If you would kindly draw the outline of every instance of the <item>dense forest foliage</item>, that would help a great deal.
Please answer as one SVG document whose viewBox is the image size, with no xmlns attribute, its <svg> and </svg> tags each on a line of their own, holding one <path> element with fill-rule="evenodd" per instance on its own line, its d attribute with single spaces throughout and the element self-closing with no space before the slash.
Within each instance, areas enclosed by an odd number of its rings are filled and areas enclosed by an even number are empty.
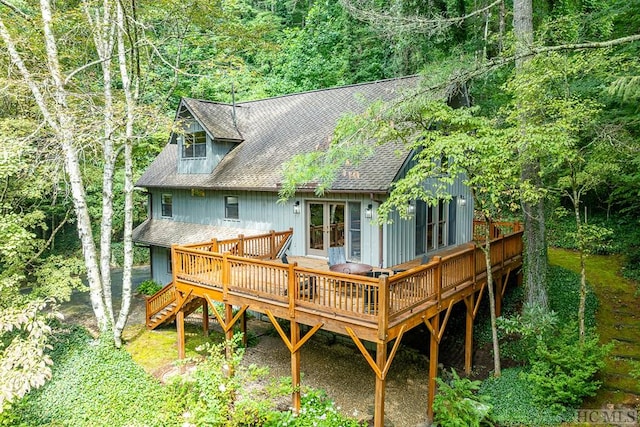
<svg viewBox="0 0 640 427">
<path fill-rule="evenodd" d="M 132 183 L 166 143 L 175 109 L 182 96 L 231 102 L 416 74 L 425 75 L 420 101 L 388 118 L 386 125 L 406 121 L 433 108 L 432 100 L 447 101 L 450 107 L 470 106 L 471 121 L 493 138 L 515 138 L 525 116 L 539 168 L 535 198 L 544 201 L 549 243 L 593 253 L 619 252 L 627 255 L 626 275 L 640 278 L 639 211 L 640 207 L 640 14 L 639 0 L 534 0 L 532 10 L 533 44 L 527 47 L 527 66 L 515 67 L 522 59 L 512 21 L 519 2 L 455 0 L 197 0 L 118 3 L 100 2 L 1 0 L 0 5 L 0 131 L 0 340 L 1 360 L 0 407 L 48 379 L 51 360 L 44 354 L 52 312 L 44 309 L 68 299 L 72 290 L 84 287 L 79 278 L 84 271 L 96 279 L 88 285 L 96 295 L 111 285 L 105 278 L 110 264 L 132 263 L 128 248 L 131 222 L 140 223 L 147 214 L 143 195 L 132 193 Z M 514 199 L 493 215 L 520 217 L 519 201 Z M 104 326 L 121 324 L 108 299 Z M 445 118 L 456 125 L 447 131 L 461 133 L 461 121 L 451 108 Z M 93 240 L 96 261 L 91 269 L 88 246 Z M 78 176 L 70 172 L 74 155 Z"/>
</svg>

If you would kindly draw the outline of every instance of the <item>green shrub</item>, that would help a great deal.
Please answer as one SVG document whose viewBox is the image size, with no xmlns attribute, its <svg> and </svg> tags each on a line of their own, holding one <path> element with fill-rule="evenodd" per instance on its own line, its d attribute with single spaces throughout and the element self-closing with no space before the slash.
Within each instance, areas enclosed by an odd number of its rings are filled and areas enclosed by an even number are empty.
<svg viewBox="0 0 640 427">
<path fill-rule="evenodd" d="M 571 409 L 566 409 L 562 411 L 553 411 L 549 406 L 536 404 L 531 385 L 524 377 L 525 367 L 502 369 L 502 375 L 498 378 L 490 377 L 483 381 L 478 392 L 487 396 L 492 406 L 492 419 L 499 426 L 553 426 L 575 419 L 575 411 Z"/>
<path fill-rule="evenodd" d="M 327 396 L 325 392 L 313 389 L 309 389 L 301 396 L 301 408 L 300 413 L 296 415 L 291 411 L 287 411 L 281 412 L 273 411 L 268 414 L 264 427 L 279 427 L 283 426 L 300 427 L 359 427 L 358 422 L 339 413 L 335 405 Z"/>
<path fill-rule="evenodd" d="M 482 424 L 489 424 L 489 413 L 492 407 L 486 403 L 486 398 L 475 394 L 481 385 L 480 381 L 472 381 L 466 378 L 460 378 L 455 370 L 451 370 L 452 376 L 449 382 L 437 377 L 438 389 L 434 402 L 434 424 L 445 427 L 455 427 L 478 426 Z"/>
<path fill-rule="evenodd" d="M 556 313 L 552 311 L 545 311 L 540 306 L 526 304 L 523 308 L 522 312 L 509 317 L 502 317 L 498 318 L 498 328 L 507 339 L 502 340 L 501 355 L 521 363 L 529 362 L 533 357 L 539 342 L 543 340 L 551 333 L 558 323 L 558 317 Z"/>
<path fill-rule="evenodd" d="M 68 426 L 97 426 L 174 425 L 178 423 L 164 410 L 166 396 L 160 384 L 133 362 L 129 354 L 124 350 L 115 349 L 110 338 L 103 341 L 92 339 L 83 329 L 74 328 L 66 331 L 58 331 L 52 354 L 54 362 L 52 380 L 41 389 L 28 394 L 14 409 L 21 426 L 45 425 Z M 167 418 L 160 414 L 167 414 Z"/>
<path fill-rule="evenodd" d="M 169 387 L 174 400 L 174 410 L 186 415 L 184 421 L 194 425 L 221 426 L 246 426 L 263 424 L 272 406 L 261 393 L 258 388 L 247 387 L 248 384 L 267 375 L 267 368 L 259 368 L 254 365 L 245 366 L 240 365 L 245 351 L 241 346 L 241 334 L 236 334 L 233 339 L 225 343 L 215 344 L 206 343 L 201 347 L 207 353 L 206 358 L 188 361 L 195 364 L 195 368 L 187 375 L 176 379 Z M 230 357 L 225 357 L 228 348 Z"/>
<path fill-rule="evenodd" d="M 565 325 L 557 329 L 556 333 L 548 339 L 538 341 L 538 345 L 531 363 L 531 370 L 524 377 L 531 382 L 533 394 L 537 402 L 543 405 L 548 405 L 555 410 L 560 410 L 565 406 L 575 407 L 579 405 L 585 397 L 594 395 L 602 383 L 596 379 L 596 374 L 605 364 L 604 358 L 611 349 L 611 345 L 601 346 L 597 335 L 592 333 L 584 338 L 584 342 L 580 344 L 579 335 L 575 325 Z"/>
<path fill-rule="evenodd" d="M 145 280 L 138 285 L 137 290 L 138 294 L 150 296 L 153 295 L 163 288 L 161 284 L 153 280 Z"/>
</svg>

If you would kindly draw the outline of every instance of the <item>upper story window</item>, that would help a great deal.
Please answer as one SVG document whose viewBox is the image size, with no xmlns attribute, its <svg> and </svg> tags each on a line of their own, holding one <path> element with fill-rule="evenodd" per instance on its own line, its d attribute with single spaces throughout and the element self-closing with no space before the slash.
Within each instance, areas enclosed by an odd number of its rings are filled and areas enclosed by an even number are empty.
<svg viewBox="0 0 640 427">
<path fill-rule="evenodd" d="M 186 133 L 184 135 L 182 150 L 182 158 L 199 158 L 206 157 L 206 131 L 194 131 L 196 132 Z"/>
<path fill-rule="evenodd" d="M 172 195 L 170 194 L 162 194 L 161 201 L 161 211 L 162 217 L 172 217 Z"/>
<path fill-rule="evenodd" d="M 237 196 L 225 196 L 225 219 L 239 219 L 238 198 Z"/>
</svg>

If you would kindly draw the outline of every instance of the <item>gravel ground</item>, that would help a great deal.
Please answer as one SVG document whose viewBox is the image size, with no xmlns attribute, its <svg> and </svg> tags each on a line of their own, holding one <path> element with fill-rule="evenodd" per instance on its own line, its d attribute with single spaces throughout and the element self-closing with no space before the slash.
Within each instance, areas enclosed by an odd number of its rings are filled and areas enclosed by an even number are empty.
<svg viewBox="0 0 640 427">
<path fill-rule="evenodd" d="M 344 337 L 336 341 L 328 333 L 319 333 L 301 348 L 302 385 L 323 389 L 336 404 L 344 414 L 365 420 L 371 419 L 374 408 L 375 375 L 357 348 Z M 426 417 L 428 381 L 428 360 L 412 351 L 407 352 L 401 350 L 397 354 L 387 377 L 385 408 L 385 426 L 412 427 L 425 425 Z M 248 328 L 261 335 L 257 345 L 248 349 L 245 354 L 244 363 L 252 363 L 269 367 L 271 376 L 290 376 L 291 372 L 289 351 L 279 336 L 264 334 L 269 328 L 270 323 L 256 320 L 249 323 Z"/>
</svg>

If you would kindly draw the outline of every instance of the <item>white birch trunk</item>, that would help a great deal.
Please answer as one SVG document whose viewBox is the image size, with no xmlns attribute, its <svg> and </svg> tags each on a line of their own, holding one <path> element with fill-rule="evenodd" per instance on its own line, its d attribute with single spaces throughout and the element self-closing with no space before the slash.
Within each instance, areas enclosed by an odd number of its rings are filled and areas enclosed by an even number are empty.
<svg viewBox="0 0 640 427">
<path fill-rule="evenodd" d="M 109 0 L 103 0 L 102 12 L 95 10 L 95 20 L 92 16 L 91 5 L 85 1 L 83 7 L 87 20 L 93 31 L 93 39 L 101 66 L 103 78 L 103 126 L 104 136 L 102 141 L 103 163 L 102 196 L 102 210 L 100 228 L 100 264 L 103 296 L 106 312 L 112 326 L 114 322 L 114 318 L 112 302 L 111 274 L 111 241 L 113 225 L 113 183 L 115 170 L 114 133 L 114 113 L 112 87 L 111 60 L 114 43 L 114 26 L 113 13 Z"/>
<path fill-rule="evenodd" d="M 102 287 L 99 267 L 97 261 L 97 254 L 92 232 L 90 218 L 86 202 L 86 195 L 79 162 L 77 149 L 74 144 L 73 117 L 67 106 L 67 96 L 60 68 L 56 41 L 51 24 L 52 20 L 51 7 L 49 0 L 41 0 L 40 5 L 43 24 L 43 31 L 49 71 L 54 83 L 54 96 L 56 104 L 57 138 L 64 154 L 65 162 L 65 168 L 69 178 L 77 223 L 78 232 L 82 247 L 89 285 L 91 303 L 100 331 L 105 332 L 108 328 L 108 322 L 102 297 Z"/>
<path fill-rule="evenodd" d="M 126 118 L 124 157 L 125 174 L 124 179 L 125 206 L 124 219 L 124 259 L 122 285 L 122 299 L 120 311 L 114 329 L 114 339 L 117 347 L 121 346 L 121 336 L 130 311 L 132 281 L 131 276 L 133 261 L 132 227 L 133 223 L 133 193 L 132 148 L 135 100 L 131 88 L 131 81 L 127 68 L 126 53 L 123 34 L 124 30 L 124 12 L 119 1 L 116 6 L 117 12 L 116 16 L 118 59 L 125 100 Z"/>
</svg>

